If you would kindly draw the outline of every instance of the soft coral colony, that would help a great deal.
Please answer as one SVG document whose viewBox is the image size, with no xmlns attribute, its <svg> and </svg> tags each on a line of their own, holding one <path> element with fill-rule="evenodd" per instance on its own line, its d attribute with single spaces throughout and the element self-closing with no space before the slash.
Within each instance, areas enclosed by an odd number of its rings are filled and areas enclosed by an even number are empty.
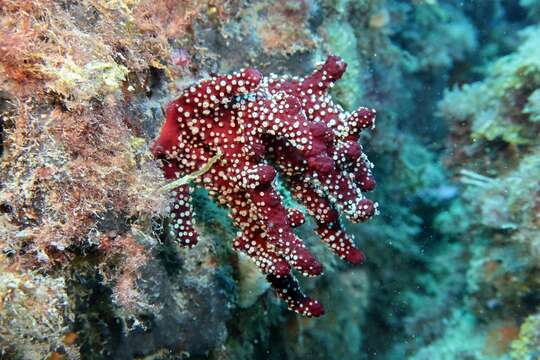
<svg viewBox="0 0 540 360">
<path fill-rule="evenodd" d="M 290 309 L 307 316 L 319 316 L 325 311 L 318 301 L 304 295 L 291 271 L 291 267 L 308 277 L 322 274 L 323 268 L 292 230 L 304 222 L 304 214 L 297 209 L 285 207 L 273 181 L 278 170 L 281 181 L 286 185 L 295 199 L 303 205 L 316 221 L 318 234 L 338 256 L 353 264 L 360 264 L 364 259 L 363 253 L 355 247 L 353 240 L 342 228 L 338 213 L 342 213 L 353 222 L 368 220 L 377 210 L 377 204 L 364 197 L 363 192 L 374 189 L 375 183 L 371 172 L 372 166 L 358 142 L 361 130 L 374 127 L 375 110 L 362 107 L 351 113 L 346 112 L 330 98 L 327 92 L 346 70 L 346 63 L 338 56 L 329 56 L 324 64 L 304 79 L 272 75 L 264 77 L 254 68 L 201 81 L 185 90 L 180 97 L 168 106 L 164 125 L 153 147 L 153 155 L 162 160 L 165 177 L 172 180 L 193 173 L 204 167 L 218 153 L 222 157 L 194 182 L 205 187 L 213 198 L 230 209 L 230 216 L 240 231 L 233 243 L 234 248 L 247 254 L 265 275 L 280 298 L 284 300 Z M 174 189 L 175 201 L 172 208 L 172 230 L 182 246 L 193 247 L 197 242 L 197 234 L 193 226 L 193 212 L 190 196 L 191 189 L 189 183 Z"/>
</svg>

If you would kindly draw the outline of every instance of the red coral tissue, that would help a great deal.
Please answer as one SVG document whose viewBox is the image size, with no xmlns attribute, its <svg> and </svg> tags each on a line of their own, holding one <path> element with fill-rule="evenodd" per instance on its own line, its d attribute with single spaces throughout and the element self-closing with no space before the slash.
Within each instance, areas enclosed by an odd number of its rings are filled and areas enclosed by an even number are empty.
<svg viewBox="0 0 540 360">
<path fill-rule="evenodd" d="M 296 200 L 315 218 L 319 235 L 338 256 L 353 264 L 360 264 L 364 259 L 363 253 L 355 247 L 353 240 L 342 228 L 339 217 L 340 212 L 352 222 L 367 221 L 377 210 L 377 204 L 367 199 L 363 193 L 371 190 L 376 186 L 371 172 L 372 166 L 358 141 L 361 130 L 374 127 L 375 110 L 362 107 L 351 113 L 346 112 L 330 98 L 327 91 L 346 71 L 346 63 L 338 56 L 329 56 L 324 64 L 305 78 L 271 75 L 265 78 L 258 70 L 250 69 L 201 81 L 185 90 L 180 97 L 168 105 L 165 123 L 153 147 L 153 155 L 162 161 L 165 178 L 173 180 L 201 169 L 217 153 L 223 154 L 206 173 L 196 179 L 195 183 L 204 187 L 218 203 L 230 209 L 230 216 L 240 231 L 233 243 L 234 248 L 247 254 L 266 276 L 280 298 L 285 301 L 290 309 L 306 316 L 319 316 L 325 312 L 321 303 L 304 295 L 291 271 L 292 267 L 307 277 L 322 274 L 323 267 L 294 233 L 293 228 L 305 222 L 301 210 L 285 207 L 273 181 L 277 174 Z M 175 200 L 172 210 L 173 231 L 182 246 L 194 246 L 197 242 L 197 234 L 193 226 L 193 211 L 190 199 L 191 185 L 183 185 L 174 190 Z"/>
</svg>

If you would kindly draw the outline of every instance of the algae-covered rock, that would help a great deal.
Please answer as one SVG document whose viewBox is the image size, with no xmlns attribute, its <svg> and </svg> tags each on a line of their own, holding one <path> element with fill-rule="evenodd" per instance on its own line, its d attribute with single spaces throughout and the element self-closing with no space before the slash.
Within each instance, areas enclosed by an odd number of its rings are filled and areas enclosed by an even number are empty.
<svg viewBox="0 0 540 360">
<path fill-rule="evenodd" d="M 159 167 L 149 152 L 150 144 L 161 122 L 161 110 L 170 89 L 174 92 L 173 78 L 182 76 L 172 56 L 174 51 L 167 37 L 186 33 L 178 26 L 173 34 L 158 21 L 169 15 L 162 11 L 165 4 L 153 7 L 147 1 L 91 1 L 80 3 L 32 0 L 21 2 L 6 1 L 0 4 L 0 69 L 2 136 L 0 207 L 2 222 L 0 249 L 5 255 L 2 259 L 0 322 L 2 330 L 0 352 L 9 358 L 79 358 L 127 358 L 154 353 L 165 347 L 186 353 L 203 354 L 223 343 L 226 337 L 225 323 L 229 316 L 229 298 L 234 291 L 228 271 L 206 264 L 220 262 L 210 248 L 191 254 L 183 263 L 177 260 L 183 256 L 164 245 L 162 217 L 169 201 L 160 189 L 164 184 Z M 195 2 L 178 7 L 175 15 L 197 15 L 208 7 Z"/>
<path fill-rule="evenodd" d="M 66 284 L 63 276 L 45 276 L 36 272 L 22 270 L 13 265 L 5 256 L 0 256 L 0 356 L 10 358 L 33 359 L 46 358 L 51 352 L 64 353 L 71 359 L 78 358 L 78 349 L 64 339 L 70 334 L 70 326 L 74 318 L 73 309 L 70 305 L 66 289 Z"/>
<path fill-rule="evenodd" d="M 253 305 L 261 295 L 265 293 L 270 286 L 265 277 L 259 270 L 258 272 L 256 265 L 243 254 L 239 254 L 238 259 L 238 271 L 239 275 L 238 284 L 239 291 L 238 292 L 238 305 L 241 307 L 249 307 Z"/>
</svg>

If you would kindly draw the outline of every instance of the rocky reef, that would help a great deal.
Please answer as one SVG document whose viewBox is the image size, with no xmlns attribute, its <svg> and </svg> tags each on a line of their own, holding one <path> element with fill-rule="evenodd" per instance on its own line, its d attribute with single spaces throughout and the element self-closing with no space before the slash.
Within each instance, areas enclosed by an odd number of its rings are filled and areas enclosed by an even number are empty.
<svg viewBox="0 0 540 360">
<path fill-rule="evenodd" d="M 540 356 L 539 284 L 540 204 L 540 24 L 540 2 L 533 0 L 460 1 L 456 0 L 294 0 L 117 1 L 4 0 L 0 8 L 0 359 L 534 359 Z M 303 239 L 302 246 L 274 248 L 284 236 L 276 232 L 276 241 L 254 241 L 260 221 L 248 224 L 228 217 L 235 199 L 218 200 L 231 187 L 218 185 L 221 155 L 212 160 L 214 135 L 199 143 L 205 156 L 193 159 L 192 139 L 182 144 L 183 157 L 174 166 L 186 166 L 180 177 L 162 170 L 164 155 L 155 145 L 167 114 L 167 105 L 190 91 L 190 85 L 212 81 L 219 74 L 232 74 L 242 69 L 255 68 L 244 80 L 263 83 L 264 94 L 241 90 L 233 100 L 237 107 L 268 100 L 287 108 L 287 117 L 319 115 L 322 98 L 331 109 L 353 116 L 355 109 L 377 109 L 377 128 L 347 135 L 327 122 L 328 130 L 309 125 L 301 135 L 257 123 L 249 144 L 257 158 L 256 174 L 241 166 L 236 179 L 247 188 L 265 186 L 278 201 L 279 222 L 289 239 Z M 323 221 L 315 206 L 293 186 L 299 180 L 307 190 L 316 179 L 313 174 L 332 162 L 339 174 L 345 174 L 359 158 L 365 169 L 350 199 L 329 187 L 324 194 L 334 207 L 351 220 L 370 217 L 376 208 L 362 194 L 373 189 L 372 174 L 378 185 L 370 195 L 381 213 L 361 225 L 343 220 Z M 295 283 L 326 306 L 323 317 L 308 319 L 286 309 L 267 281 L 272 268 L 315 275 L 321 272 L 324 263 L 324 276 L 301 278 Z M 338 81 L 306 107 L 294 86 L 323 63 L 332 53 L 349 65 Z M 318 237 L 336 229 L 337 223 L 362 248 L 363 254 L 341 240 L 332 257 Z M 182 187 L 207 182 L 176 209 L 169 181 L 186 176 Z M 352 142 L 345 149 L 328 147 L 329 139 L 317 154 L 302 147 L 303 138 L 312 145 L 326 135 Z M 271 278 L 270 282 L 286 301 L 283 283 Z M 311 259 L 304 263 L 288 253 L 294 250 Z M 291 170 L 299 159 L 312 164 L 307 168 Z M 263 207 L 249 213 L 256 218 L 269 212 Z M 296 152 L 294 157 L 281 156 L 277 149 Z M 369 207 L 362 217 L 356 200 Z M 286 302 L 294 310 L 305 313 L 296 302 Z M 278 96 L 277 84 L 291 91 Z M 305 315 L 320 315 L 318 306 Z M 238 240 L 238 229 L 250 236 Z M 186 127 L 192 135 L 199 123 Z"/>
</svg>

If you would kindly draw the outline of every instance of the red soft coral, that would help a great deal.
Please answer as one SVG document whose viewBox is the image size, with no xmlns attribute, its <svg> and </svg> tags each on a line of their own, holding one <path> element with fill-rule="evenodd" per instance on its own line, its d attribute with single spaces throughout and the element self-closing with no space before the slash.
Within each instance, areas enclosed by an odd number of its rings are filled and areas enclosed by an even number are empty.
<svg viewBox="0 0 540 360">
<path fill-rule="evenodd" d="M 326 62 L 309 76 L 303 79 L 275 76 L 263 77 L 259 71 L 251 69 L 202 81 L 185 90 L 182 95 L 168 106 L 166 119 L 159 137 L 152 148 L 155 157 L 162 159 L 166 178 L 173 179 L 195 172 L 206 164 L 219 151 L 223 156 L 204 174 L 194 181 L 206 188 L 219 203 L 228 207 L 234 223 L 240 230 L 238 237 L 233 241 L 233 247 L 251 257 L 290 309 L 307 316 L 320 316 L 324 311 L 322 305 L 302 293 L 291 271 L 291 266 L 306 276 L 320 275 L 324 269 L 294 233 L 293 228 L 305 222 L 300 210 L 285 208 L 273 184 L 277 169 L 293 195 L 316 220 L 319 235 L 337 255 L 353 264 L 362 263 L 364 254 L 356 248 L 353 241 L 340 226 L 339 211 L 353 222 L 368 220 L 376 211 L 376 204 L 365 198 L 362 192 L 371 190 L 375 185 L 371 172 L 372 167 L 358 142 L 360 131 L 374 126 L 375 110 L 361 108 L 352 113 L 347 113 L 328 96 L 327 91 L 344 73 L 346 65 L 339 57 L 329 56 Z M 194 246 L 198 240 L 193 224 L 193 210 L 190 203 L 190 185 L 183 185 L 175 190 L 176 201 L 172 210 L 174 232 L 182 246 Z"/>
</svg>

